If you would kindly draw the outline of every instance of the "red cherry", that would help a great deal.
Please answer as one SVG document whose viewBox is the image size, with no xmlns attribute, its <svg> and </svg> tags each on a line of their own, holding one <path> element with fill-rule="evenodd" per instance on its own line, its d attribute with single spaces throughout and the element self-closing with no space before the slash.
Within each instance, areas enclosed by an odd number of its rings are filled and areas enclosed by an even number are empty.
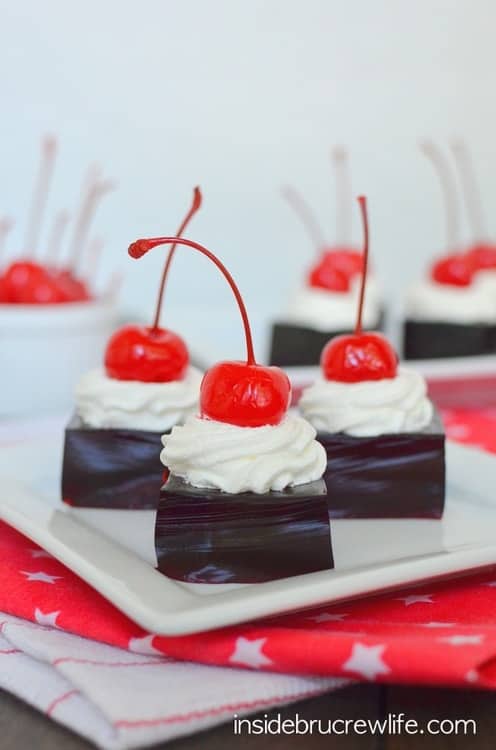
<svg viewBox="0 0 496 750">
<path fill-rule="evenodd" d="M 309 286 L 329 291 L 345 293 L 350 290 L 350 280 L 357 275 L 362 273 L 363 265 L 363 255 L 345 244 L 334 247 L 325 247 L 321 228 L 311 209 L 302 196 L 294 188 L 286 187 L 283 191 L 284 196 L 301 221 L 314 245 L 317 249 L 322 248 L 316 264 L 312 266 L 307 276 L 307 282 Z M 345 231 L 347 209 L 346 211 L 349 178 L 347 164 L 347 155 L 344 149 L 340 148 L 333 151 L 338 187 L 338 224 L 341 228 L 340 235 Z"/>
<path fill-rule="evenodd" d="M 322 351 L 321 360 L 321 365 L 325 379 L 343 382 L 357 382 L 392 378 L 396 376 L 398 359 L 396 353 L 385 337 L 378 333 L 362 333 L 362 318 L 369 250 L 369 235 L 366 199 L 362 195 L 358 199 L 360 206 L 364 232 L 363 270 L 355 334 L 338 336 L 329 341 Z"/>
<path fill-rule="evenodd" d="M 185 376 L 189 362 L 189 354 L 185 342 L 176 334 L 159 326 L 164 290 L 177 242 L 175 242 L 169 252 L 161 279 L 154 321 L 151 327 L 128 325 L 117 331 L 109 340 L 105 355 L 105 367 L 108 376 L 119 380 L 132 380 L 144 382 L 168 382 L 181 379 Z M 201 206 L 202 196 L 200 189 L 195 186 L 192 203 L 178 230 L 179 237 Z"/>
<path fill-rule="evenodd" d="M 392 378 L 396 377 L 398 358 L 395 351 L 385 337 L 378 333 L 364 333 L 338 336 L 329 341 L 323 350 L 321 357 L 321 365 L 325 379 L 343 382 L 356 382 Z"/>
<path fill-rule="evenodd" d="M 24 288 L 18 295 L 18 302 L 24 304 L 44 305 L 47 304 L 60 304 L 69 301 L 57 282 L 48 272 L 40 275 L 39 279 L 31 285 Z"/>
<path fill-rule="evenodd" d="M 349 248 L 341 248 L 336 247 L 325 251 L 329 263 L 333 264 L 335 268 L 341 271 L 351 278 L 362 273 L 363 271 L 363 254 L 355 249 Z"/>
<path fill-rule="evenodd" d="M 492 270 L 496 269 L 496 245 L 481 243 L 473 246 L 466 254 L 467 259 L 475 271 L 484 270 Z"/>
<path fill-rule="evenodd" d="M 363 269 L 363 254 L 350 248 L 331 248 L 323 251 L 317 263 L 311 270 L 308 276 L 308 282 L 311 287 L 326 289 L 327 291 L 348 292 L 350 288 L 350 283 L 353 278 L 362 273 Z"/>
<path fill-rule="evenodd" d="M 161 237 L 138 240 L 131 244 L 128 251 L 131 257 L 138 259 L 154 247 L 167 244 L 191 247 L 209 258 L 221 272 L 230 286 L 237 301 L 244 328 L 247 353 L 247 362 L 221 362 L 210 369 L 205 375 L 201 386 L 200 399 L 201 416 L 241 427 L 255 427 L 278 424 L 284 416 L 290 403 L 291 391 L 289 380 L 283 371 L 275 367 L 266 367 L 258 365 L 255 360 L 251 331 L 246 308 L 236 283 L 223 263 L 210 251 L 202 245 L 192 241 L 175 237 Z"/>
<path fill-rule="evenodd" d="M 120 329 L 112 335 L 108 343 L 105 354 L 105 367 L 108 376 L 118 380 L 131 380 L 143 382 L 168 382 L 182 379 L 187 371 L 189 360 L 188 350 L 183 340 L 173 332 L 165 329 L 133 325 L 129 325 Z"/>
<path fill-rule="evenodd" d="M 17 261 L 10 264 L 4 272 L 3 281 L 4 297 L 6 302 L 13 303 L 35 304 L 39 300 L 37 290 L 40 286 L 41 298 L 45 296 L 53 296 L 53 289 L 47 295 L 47 291 L 51 285 L 47 276 L 46 270 L 39 264 L 32 261 Z"/>
<path fill-rule="evenodd" d="M 436 262 L 435 262 L 431 269 L 431 278 L 439 284 L 463 287 L 469 286 L 471 284 L 474 272 L 473 266 L 467 257 L 459 254 L 453 254 L 445 256 Z"/>
<path fill-rule="evenodd" d="M 65 301 L 76 302 L 89 301 L 92 297 L 90 292 L 84 281 L 78 278 L 69 270 L 58 270 L 53 272 L 53 277 L 61 292 L 67 300 Z"/>
<path fill-rule="evenodd" d="M 274 367 L 261 367 L 260 365 L 234 361 L 235 362 L 221 362 L 213 366 L 204 376 L 200 391 L 200 408 L 202 417 L 245 427 L 256 427 L 279 424 L 288 409 L 291 390 L 289 379 L 283 371 Z"/>
<path fill-rule="evenodd" d="M 18 261 L 11 264 L 4 273 L 2 285 L 3 289 L 2 295 L 5 302 L 20 304 L 56 304 L 75 300 L 74 292 L 69 289 L 67 284 L 63 284 L 56 274 L 39 264 L 32 261 Z"/>
<path fill-rule="evenodd" d="M 307 278 L 308 286 L 334 292 L 343 293 L 349 292 L 350 288 L 350 277 L 343 271 L 336 267 L 332 258 L 327 254 L 323 254 L 318 262 L 310 271 Z"/>
</svg>

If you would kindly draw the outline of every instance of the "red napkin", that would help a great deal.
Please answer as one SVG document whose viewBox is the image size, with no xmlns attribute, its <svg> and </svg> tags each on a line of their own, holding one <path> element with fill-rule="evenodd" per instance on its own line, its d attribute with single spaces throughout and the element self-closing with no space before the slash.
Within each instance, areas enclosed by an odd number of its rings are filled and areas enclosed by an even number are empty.
<svg viewBox="0 0 496 750">
<path fill-rule="evenodd" d="M 143 653 L 157 650 L 173 658 L 218 665 L 243 667 L 296 674 L 331 675 L 383 682 L 496 688 L 496 566 L 490 572 L 440 584 L 431 584 L 389 594 L 190 636 L 176 637 L 153 636 L 143 631 L 65 567 L 5 524 L 0 524 L 0 610 L 41 624 L 54 626 L 86 637 Z M 448 436 L 496 452 L 496 410 L 450 410 L 444 414 Z"/>
</svg>

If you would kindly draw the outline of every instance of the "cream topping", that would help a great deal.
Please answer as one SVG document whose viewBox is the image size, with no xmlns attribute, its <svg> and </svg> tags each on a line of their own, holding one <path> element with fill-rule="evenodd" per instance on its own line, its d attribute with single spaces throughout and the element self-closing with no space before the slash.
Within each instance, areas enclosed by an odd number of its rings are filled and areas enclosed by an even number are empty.
<svg viewBox="0 0 496 750">
<path fill-rule="evenodd" d="M 298 415 L 288 414 L 279 425 L 256 427 L 243 427 L 193 416 L 188 418 L 183 426 L 174 427 L 171 433 L 162 437 L 164 447 L 161 454 L 161 462 L 175 475 L 181 477 L 196 487 L 219 489 L 227 493 L 280 491 L 286 488 L 320 479 L 326 467 L 326 451 L 315 439 L 317 433 L 312 426 Z"/>
<path fill-rule="evenodd" d="M 305 418 L 320 432 L 336 433 L 341 432 L 358 437 L 376 436 L 382 434 L 420 431 L 430 423 L 433 413 L 433 406 L 426 394 L 427 390 L 424 378 L 416 371 L 401 366 L 395 378 L 353 383 L 347 383 L 322 379 L 304 391 L 299 404 L 300 409 Z"/>
<path fill-rule="evenodd" d="M 83 422 L 90 426 L 98 428 L 125 428 L 163 432 L 184 421 L 189 415 L 198 411 L 199 390 L 203 374 L 197 369 L 191 366 L 182 380 L 160 383 L 118 380 L 108 377 L 102 368 L 92 370 L 83 376 L 76 387 L 76 409 Z"/>
<path fill-rule="evenodd" d="M 424 279 L 411 287 L 406 297 L 406 314 L 409 319 L 421 321 L 453 322 L 458 323 L 496 323 L 496 297 L 488 292 L 483 283 L 474 282 L 470 286 L 464 287 L 437 283 L 428 279 Z"/>
</svg>

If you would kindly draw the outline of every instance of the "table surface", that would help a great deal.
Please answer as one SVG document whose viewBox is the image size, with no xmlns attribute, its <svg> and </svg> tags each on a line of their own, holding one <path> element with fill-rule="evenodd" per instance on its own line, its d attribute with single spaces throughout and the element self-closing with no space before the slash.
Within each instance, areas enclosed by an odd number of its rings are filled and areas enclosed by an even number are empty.
<svg viewBox="0 0 496 750">
<path fill-rule="evenodd" d="M 157 746 L 169 750 L 249 750 L 253 748 L 257 750 L 283 750 L 325 748 L 331 749 L 365 748 L 369 750 L 400 750 L 441 748 L 449 746 L 451 750 L 494 750 L 496 734 L 496 694 L 489 692 L 429 688 L 383 687 L 368 685 L 355 685 L 345 689 L 278 709 L 267 716 L 281 714 L 282 718 L 293 718 L 298 711 L 300 718 L 328 720 L 332 718 L 358 718 L 371 719 L 404 712 L 407 717 L 425 724 L 430 718 L 443 719 L 475 719 L 477 726 L 477 736 L 470 736 L 396 735 L 383 737 L 367 735 L 331 736 L 301 736 L 293 735 L 263 736 L 233 735 L 232 722 L 228 722 L 214 729 Z M 93 745 L 56 724 L 7 693 L 0 691 L 0 750 L 23 750 L 28 747 L 40 750 L 91 750 Z"/>
</svg>

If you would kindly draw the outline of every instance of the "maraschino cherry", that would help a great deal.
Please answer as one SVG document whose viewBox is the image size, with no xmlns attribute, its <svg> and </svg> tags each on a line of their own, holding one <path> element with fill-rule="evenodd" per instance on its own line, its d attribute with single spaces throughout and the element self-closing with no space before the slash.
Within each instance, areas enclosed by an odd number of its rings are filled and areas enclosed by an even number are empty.
<svg viewBox="0 0 496 750">
<path fill-rule="evenodd" d="M 283 193 L 288 202 L 300 219 L 319 255 L 316 262 L 310 269 L 307 275 L 307 282 L 310 287 L 338 293 L 349 292 L 351 284 L 355 277 L 361 274 L 363 269 L 363 255 L 350 245 L 351 225 L 349 206 L 350 178 L 346 149 L 339 147 L 333 150 L 333 160 L 336 179 L 336 236 L 337 242 L 333 247 L 325 243 L 323 233 L 317 220 L 307 203 L 298 192 L 291 188 L 286 188 Z"/>
<path fill-rule="evenodd" d="M 321 357 L 321 365 L 325 379 L 351 383 L 364 381 L 388 379 L 396 377 L 398 359 L 395 351 L 385 337 L 378 333 L 364 333 L 362 329 L 362 320 L 369 250 L 369 234 L 366 198 L 361 195 L 358 199 L 360 205 L 364 231 L 363 269 L 356 326 L 354 334 L 338 336 L 330 340 L 323 350 Z"/>
<path fill-rule="evenodd" d="M 202 245 L 190 240 L 173 237 L 161 237 L 148 239 L 139 239 L 130 245 L 129 254 L 134 258 L 140 258 L 151 249 L 160 245 L 183 245 L 194 249 L 209 258 L 223 274 L 232 290 L 238 305 L 243 323 L 246 341 L 247 361 L 226 361 L 216 364 L 205 373 L 200 390 L 200 413 L 202 418 L 209 419 L 243 427 L 256 427 L 279 424 L 286 413 L 290 402 L 291 388 L 287 375 L 279 368 L 258 365 L 255 359 L 251 330 L 245 305 L 236 283 L 223 263 L 210 251 Z"/>
<path fill-rule="evenodd" d="M 450 166 L 441 150 L 433 142 L 426 141 L 420 144 L 423 152 L 431 162 L 437 174 L 441 188 L 444 202 L 446 243 L 448 250 L 459 246 L 459 216 L 456 186 Z M 437 283 L 450 286 L 465 287 L 471 284 L 474 272 L 473 265 L 465 255 L 459 252 L 450 252 L 433 263 L 430 270 L 430 278 Z"/>
<path fill-rule="evenodd" d="M 469 286 L 472 282 L 474 271 L 473 265 L 468 257 L 460 254 L 454 254 L 444 256 L 433 264 L 431 268 L 431 278 L 439 284 L 463 287 Z"/>
<path fill-rule="evenodd" d="M 189 355 L 187 347 L 182 338 L 172 331 L 159 327 L 164 290 L 175 248 L 174 243 L 167 258 L 161 280 L 154 319 L 152 326 L 130 325 L 125 326 L 113 334 L 108 343 L 105 354 L 105 366 L 108 377 L 120 380 L 131 380 L 145 382 L 168 382 L 182 379 L 185 375 L 189 364 Z M 194 190 L 192 204 L 178 230 L 177 237 L 179 238 L 201 206 L 203 196 L 197 186 Z"/>
</svg>

